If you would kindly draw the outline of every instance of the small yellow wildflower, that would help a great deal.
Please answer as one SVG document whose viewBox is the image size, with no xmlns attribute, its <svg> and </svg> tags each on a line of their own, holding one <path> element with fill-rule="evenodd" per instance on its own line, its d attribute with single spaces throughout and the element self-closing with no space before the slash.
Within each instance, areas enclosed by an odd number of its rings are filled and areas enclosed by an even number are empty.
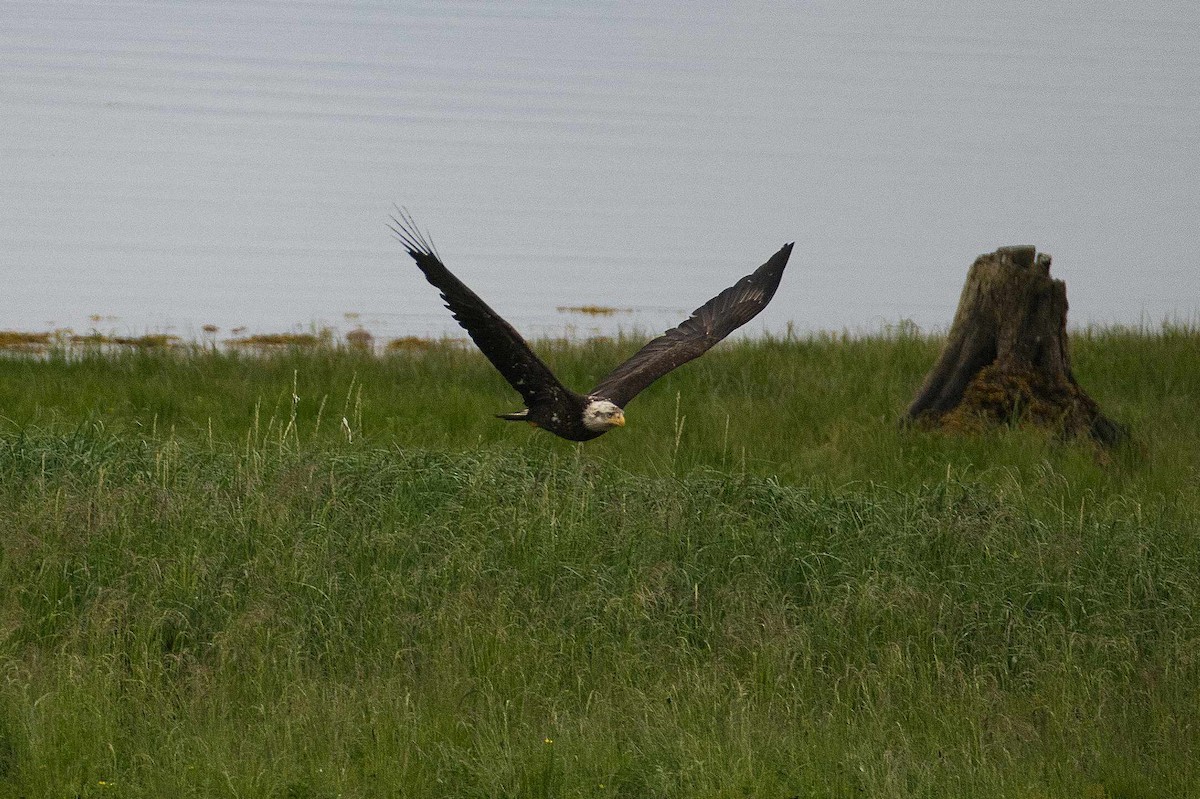
<svg viewBox="0 0 1200 799">
<path fill-rule="evenodd" d="M 547 737 L 545 738 L 544 739 L 544 744 L 548 745 L 552 745 L 555 741 L 551 738 Z"/>
</svg>

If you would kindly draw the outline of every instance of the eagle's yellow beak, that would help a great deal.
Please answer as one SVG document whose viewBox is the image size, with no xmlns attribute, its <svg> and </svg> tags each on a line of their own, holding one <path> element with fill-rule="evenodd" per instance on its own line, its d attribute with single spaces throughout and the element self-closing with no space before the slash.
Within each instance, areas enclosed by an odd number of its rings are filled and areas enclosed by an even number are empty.
<svg viewBox="0 0 1200 799">
<path fill-rule="evenodd" d="M 624 427 L 626 423 L 625 417 L 623 412 L 615 417 L 614 422 L 616 426 Z"/>
</svg>

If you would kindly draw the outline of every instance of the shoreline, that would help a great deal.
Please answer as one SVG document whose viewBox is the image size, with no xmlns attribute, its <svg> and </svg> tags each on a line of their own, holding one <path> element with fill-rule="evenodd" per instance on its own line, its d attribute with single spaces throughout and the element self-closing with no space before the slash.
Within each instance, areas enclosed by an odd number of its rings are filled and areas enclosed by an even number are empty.
<svg viewBox="0 0 1200 799">
<path fill-rule="evenodd" d="M 201 337 L 187 337 L 169 333 L 156 332 L 139 335 L 119 335 L 92 330 L 82 334 L 69 327 L 40 331 L 0 329 L 0 354 L 45 355 L 53 352 L 92 351 L 258 352 L 265 353 L 292 350 L 347 350 L 378 355 L 396 352 L 415 352 L 446 348 L 473 348 L 473 344 L 466 334 L 434 336 L 409 335 L 389 338 L 379 336 L 362 326 L 346 331 L 331 326 L 313 327 L 308 332 L 268 332 L 246 333 L 247 327 L 234 328 L 225 333 L 215 326 L 206 326 Z M 799 331 L 790 322 L 782 336 L 766 330 L 755 335 L 743 332 L 730 338 L 734 342 L 874 341 L 918 338 L 937 342 L 945 337 L 946 329 L 924 330 L 911 321 L 902 320 L 871 331 Z M 1200 335 L 1200 320 L 1189 321 L 1165 320 L 1154 325 L 1094 324 L 1068 328 L 1068 336 L 1072 338 L 1114 335 L 1151 337 Z M 649 339 L 657 335 L 634 328 L 620 329 L 614 334 L 571 335 L 569 330 L 563 335 L 537 335 L 525 339 L 533 346 L 570 347 Z"/>
</svg>

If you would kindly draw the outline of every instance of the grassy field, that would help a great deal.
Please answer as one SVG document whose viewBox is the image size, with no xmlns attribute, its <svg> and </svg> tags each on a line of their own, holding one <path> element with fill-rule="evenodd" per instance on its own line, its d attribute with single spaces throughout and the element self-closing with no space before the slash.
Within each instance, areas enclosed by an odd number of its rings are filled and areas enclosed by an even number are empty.
<svg viewBox="0 0 1200 799">
<path fill-rule="evenodd" d="M 915 335 L 733 342 L 660 381 L 628 407 L 628 426 L 581 446 L 490 416 L 521 404 L 478 353 L 449 344 L 376 356 L 351 348 L 317 347 L 256 356 L 199 348 L 100 354 L 95 348 L 0 358 L 0 797 L 1075 797 L 1136 799 L 1200 794 L 1200 331 L 1171 329 L 1074 333 L 1075 374 L 1108 415 L 1132 427 L 1134 442 L 1111 455 L 1019 428 L 966 439 L 900 428 L 895 422 L 936 354 L 938 341 Z M 639 344 L 635 340 L 538 346 L 569 385 L 585 388 Z"/>
</svg>

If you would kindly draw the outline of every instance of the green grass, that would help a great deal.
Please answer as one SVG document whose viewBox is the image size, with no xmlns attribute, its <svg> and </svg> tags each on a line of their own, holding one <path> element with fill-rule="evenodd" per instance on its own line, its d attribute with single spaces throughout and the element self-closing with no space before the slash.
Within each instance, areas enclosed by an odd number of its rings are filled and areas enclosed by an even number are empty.
<svg viewBox="0 0 1200 799">
<path fill-rule="evenodd" d="M 1106 457 L 1086 443 L 1062 443 L 1021 428 L 965 439 L 904 429 L 895 422 L 936 354 L 937 342 L 918 336 L 735 342 L 667 377 L 629 406 L 629 425 L 581 447 L 490 416 L 520 403 L 480 355 L 451 345 L 376 357 L 351 349 L 292 350 L 262 357 L 207 351 L 67 352 L 0 362 L 0 797 L 560 797 L 1084 797 L 1122 799 L 1200 795 L 1200 335 L 1192 329 L 1074 333 L 1075 375 L 1109 415 L 1133 428 L 1134 443 Z M 638 345 L 633 341 L 538 345 L 569 385 L 585 388 Z"/>
</svg>

